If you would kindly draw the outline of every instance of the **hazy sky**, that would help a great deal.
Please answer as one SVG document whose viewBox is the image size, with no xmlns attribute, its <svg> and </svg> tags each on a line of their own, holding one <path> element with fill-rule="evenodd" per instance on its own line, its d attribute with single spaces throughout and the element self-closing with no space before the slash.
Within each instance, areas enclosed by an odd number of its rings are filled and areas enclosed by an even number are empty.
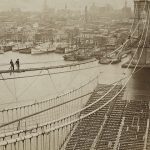
<svg viewBox="0 0 150 150">
<path fill-rule="evenodd" d="M 90 6 L 94 1 L 96 5 L 104 5 L 108 3 L 109 4 L 113 5 L 113 7 L 118 8 L 120 8 L 124 6 L 125 0 L 47 0 L 48 5 L 49 7 L 58 8 L 64 8 L 65 4 L 67 4 L 68 8 L 75 9 L 80 9 L 84 7 L 86 5 Z M 43 6 L 44 0 L 0 0 L 0 9 L 3 10 L 13 8 L 21 8 L 25 10 L 41 10 Z M 133 6 L 133 0 L 127 0 L 128 1 L 128 5 Z"/>
</svg>

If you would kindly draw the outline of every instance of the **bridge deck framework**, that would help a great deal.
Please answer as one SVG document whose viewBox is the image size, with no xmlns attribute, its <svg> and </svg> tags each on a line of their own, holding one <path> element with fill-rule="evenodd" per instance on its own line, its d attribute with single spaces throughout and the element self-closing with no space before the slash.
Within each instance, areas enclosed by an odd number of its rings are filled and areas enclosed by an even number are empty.
<svg viewBox="0 0 150 150">
<path fill-rule="evenodd" d="M 124 100 L 123 98 L 124 92 L 123 90 L 111 103 L 100 110 L 98 112 L 83 120 L 79 123 L 71 137 L 65 149 L 68 150 L 76 150 L 80 149 L 85 150 L 96 150 L 94 149 L 110 150 L 114 149 L 115 150 L 128 150 L 126 149 L 133 150 L 141 150 L 145 148 L 147 148 L 144 150 L 148 150 L 150 147 L 149 140 L 150 142 L 150 129 L 148 125 L 149 119 L 149 102 L 150 104 L 149 98 L 143 97 L 143 99 Z M 89 100 L 88 103 L 91 103 L 99 96 L 98 93 L 94 93 Z M 110 93 L 105 99 L 106 100 L 110 98 L 118 90 L 117 88 L 111 92 Z M 95 109 L 100 106 L 96 105 L 89 109 Z M 92 110 L 87 110 L 83 112 L 81 112 L 85 114 Z M 98 104 L 101 105 L 101 103 Z"/>
</svg>

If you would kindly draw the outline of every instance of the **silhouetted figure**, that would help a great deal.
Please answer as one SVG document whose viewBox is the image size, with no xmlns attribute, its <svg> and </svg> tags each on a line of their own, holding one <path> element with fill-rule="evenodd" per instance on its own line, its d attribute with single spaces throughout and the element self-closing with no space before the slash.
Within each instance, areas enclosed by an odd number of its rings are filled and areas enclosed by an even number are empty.
<svg viewBox="0 0 150 150">
<path fill-rule="evenodd" d="M 11 71 L 14 71 L 14 64 L 12 60 L 12 58 L 10 62 L 10 67 Z"/>
<path fill-rule="evenodd" d="M 19 59 L 17 59 L 15 65 L 16 63 L 16 65 L 18 72 L 20 68 L 20 64 Z"/>
</svg>

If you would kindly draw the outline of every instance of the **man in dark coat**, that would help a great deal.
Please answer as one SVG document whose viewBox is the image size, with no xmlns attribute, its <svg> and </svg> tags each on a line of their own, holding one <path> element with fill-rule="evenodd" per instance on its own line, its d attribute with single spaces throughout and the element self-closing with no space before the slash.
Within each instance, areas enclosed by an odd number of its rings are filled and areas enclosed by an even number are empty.
<svg viewBox="0 0 150 150">
<path fill-rule="evenodd" d="M 20 68 L 20 63 L 18 58 L 16 61 L 17 70 L 21 69 Z"/>
<path fill-rule="evenodd" d="M 10 62 L 10 67 L 11 71 L 14 71 L 14 64 L 12 60 L 12 58 Z"/>
</svg>

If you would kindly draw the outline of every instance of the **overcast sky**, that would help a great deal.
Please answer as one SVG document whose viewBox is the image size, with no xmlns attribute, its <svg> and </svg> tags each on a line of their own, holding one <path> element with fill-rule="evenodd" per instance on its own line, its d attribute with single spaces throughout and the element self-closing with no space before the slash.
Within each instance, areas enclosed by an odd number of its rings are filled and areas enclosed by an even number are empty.
<svg viewBox="0 0 150 150">
<path fill-rule="evenodd" d="M 86 5 L 90 6 L 91 4 L 95 2 L 96 5 L 102 6 L 107 4 L 111 4 L 112 6 L 116 8 L 120 8 L 124 6 L 125 0 L 47 0 L 48 5 L 49 7 L 58 8 L 64 8 L 65 4 L 67 4 L 68 8 L 75 9 L 81 9 Z M 21 8 L 25 10 L 41 10 L 43 6 L 44 0 L 0 0 L 0 9 L 3 10 L 14 8 Z M 127 0 L 129 6 L 133 6 L 133 0 Z"/>
</svg>

